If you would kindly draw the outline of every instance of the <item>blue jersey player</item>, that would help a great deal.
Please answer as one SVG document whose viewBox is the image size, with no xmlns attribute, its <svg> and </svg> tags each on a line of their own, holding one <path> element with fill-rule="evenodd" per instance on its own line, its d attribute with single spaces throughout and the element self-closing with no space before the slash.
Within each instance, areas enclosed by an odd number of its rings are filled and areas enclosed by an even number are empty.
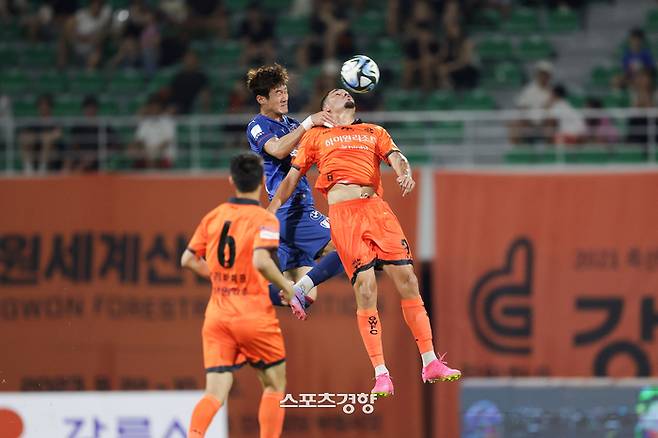
<svg viewBox="0 0 658 438">
<path fill-rule="evenodd" d="M 301 319 L 306 319 L 305 309 L 316 299 L 316 286 L 327 279 L 344 271 L 339 258 L 331 241 L 329 220 L 315 209 L 311 186 L 303 176 L 290 199 L 276 213 L 280 226 L 280 245 L 278 251 L 280 267 L 287 278 L 294 282 L 295 297 L 290 304 L 294 314 Z M 324 111 L 309 116 L 301 123 L 287 116 L 288 110 L 287 71 L 279 64 L 252 69 L 248 73 L 247 86 L 254 95 L 260 107 L 260 111 L 247 126 L 247 135 L 251 150 L 263 157 L 266 180 L 266 189 L 270 200 L 290 169 L 296 146 L 305 132 L 317 125 L 333 126 L 333 118 Z M 270 286 L 270 295 L 274 304 L 281 304 L 278 288 Z M 314 261 L 322 256 L 319 262 Z"/>
</svg>

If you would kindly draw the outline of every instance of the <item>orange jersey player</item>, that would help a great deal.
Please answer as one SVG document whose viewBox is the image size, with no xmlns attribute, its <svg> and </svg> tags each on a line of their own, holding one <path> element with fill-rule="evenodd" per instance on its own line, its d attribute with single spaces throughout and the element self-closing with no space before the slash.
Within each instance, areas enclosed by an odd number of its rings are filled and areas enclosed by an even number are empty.
<svg viewBox="0 0 658 438">
<path fill-rule="evenodd" d="M 232 159 L 230 181 L 236 190 L 236 197 L 212 210 L 202 219 L 181 259 L 182 265 L 211 280 L 212 292 L 206 312 L 202 331 L 204 362 L 206 373 L 206 393 L 194 409 L 188 436 L 192 438 L 203 437 L 212 419 L 227 397 L 233 381 L 233 371 L 248 363 L 258 370 L 259 378 L 264 386 L 258 414 L 261 438 L 273 438 L 281 435 L 285 411 L 278 406 L 285 390 L 285 348 L 279 323 L 269 298 L 268 281 L 282 290 L 289 301 L 294 295 L 292 285 L 279 270 L 269 252 L 275 253 L 279 243 L 279 224 L 277 218 L 259 205 L 263 176 L 262 160 L 254 154 L 246 153 Z"/>
<path fill-rule="evenodd" d="M 331 114 L 338 124 L 333 128 L 315 127 L 305 133 L 300 142 L 299 148 L 291 169 L 274 196 L 268 210 L 275 211 L 290 195 L 297 182 L 314 163 L 320 173 L 315 187 L 328 197 L 332 239 L 348 276 L 351 280 L 356 294 L 358 328 L 375 371 L 376 382 L 372 392 L 382 396 L 392 395 L 394 391 L 392 380 L 385 365 L 381 337 L 381 322 L 377 309 L 377 288 L 374 268 L 382 268 L 393 281 L 400 294 L 403 316 L 415 339 L 423 362 L 421 376 L 424 382 L 457 380 L 461 375 L 461 371 L 449 368 L 434 352 L 430 322 L 425 309 L 413 268 L 410 247 L 396 216 L 382 197 L 380 166 L 382 161 L 391 165 L 398 176 L 397 180 L 404 196 L 416 186 L 408 162 L 384 128 L 374 124 L 362 123 L 355 118 L 356 105 L 349 93 L 341 89 L 333 89 L 323 100 L 322 109 Z"/>
</svg>

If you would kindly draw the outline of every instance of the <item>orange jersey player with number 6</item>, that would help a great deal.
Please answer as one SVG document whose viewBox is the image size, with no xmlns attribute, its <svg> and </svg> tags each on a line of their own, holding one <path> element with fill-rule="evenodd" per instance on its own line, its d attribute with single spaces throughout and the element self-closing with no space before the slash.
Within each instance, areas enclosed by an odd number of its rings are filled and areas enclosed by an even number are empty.
<svg viewBox="0 0 658 438">
<path fill-rule="evenodd" d="M 421 377 L 424 382 L 451 381 L 461 377 L 461 371 L 449 368 L 434 352 L 430 322 L 421 297 L 408 242 L 394 213 L 382 198 L 380 167 L 382 161 L 391 165 L 398 176 L 397 180 L 404 196 L 416 186 L 408 162 L 385 129 L 377 125 L 364 123 L 355 118 L 356 105 L 351 95 L 343 89 L 333 89 L 324 97 L 321 109 L 331 114 L 338 124 L 331 128 L 315 127 L 305 133 L 300 142 L 297 155 L 292 162 L 292 167 L 273 198 L 267 210 L 274 211 L 290 196 L 299 179 L 314 163 L 320 172 L 315 188 L 327 195 L 332 239 L 348 276 L 354 287 L 357 304 L 357 321 L 361 336 L 375 371 L 375 385 L 372 392 L 382 396 L 392 395 L 395 390 L 384 360 L 381 322 L 377 309 L 377 288 L 374 268 L 382 268 L 393 281 L 400 294 L 403 316 L 415 339 L 423 362 Z"/>
<path fill-rule="evenodd" d="M 202 331 L 204 362 L 206 373 L 206 392 L 193 411 L 188 438 L 202 438 L 216 413 L 226 400 L 233 381 L 233 372 L 247 363 L 257 369 L 263 389 L 258 416 L 261 438 L 275 438 L 281 435 L 285 412 L 279 405 L 285 390 L 285 348 L 279 323 L 269 297 L 268 282 L 275 284 L 290 302 L 294 294 L 291 283 L 286 280 L 271 257 L 271 252 L 276 252 L 279 242 L 279 224 L 277 218 L 259 205 L 263 174 L 262 158 L 247 152 L 232 159 L 230 181 L 236 190 L 236 196 L 211 211 L 202 219 L 181 259 L 181 264 L 203 276 L 211 279 L 212 293 L 206 312 Z"/>
</svg>

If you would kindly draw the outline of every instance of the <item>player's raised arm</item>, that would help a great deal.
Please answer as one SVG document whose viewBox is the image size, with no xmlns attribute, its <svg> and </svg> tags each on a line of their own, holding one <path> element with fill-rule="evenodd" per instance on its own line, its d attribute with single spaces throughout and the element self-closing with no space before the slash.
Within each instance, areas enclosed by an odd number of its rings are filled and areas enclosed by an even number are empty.
<svg viewBox="0 0 658 438">
<path fill-rule="evenodd" d="M 321 111 L 307 117 L 296 129 L 285 135 L 280 138 L 274 137 L 268 140 L 263 147 L 268 154 L 278 159 L 282 159 L 289 156 L 292 151 L 297 145 L 306 131 L 310 130 L 314 126 L 326 126 L 331 127 L 335 125 L 333 118 L 328 112 Z"/>
<path fill-rule="evenodd" d="M 274 213 L 288 200 L 294 191 L 302 175 L 301 171 L 294 167 L 293 166 L 279 186 L 268 207 L 267 210 Z"/>
<path fill-rule="evenodd" d="M 399 150 L 395 150 L 388 157 L 390 163 L 395 172 L 398 176 L 397 181 L 402 190 L 402 196 L 405 196 L 413 190 L 415 186 L 415 182 L 413 179 L 410 165 L 407 159 Z"/>
<path fill-rule="evenodd" d="M 181 256 L 181 266 L 189 269 L 193 271 L 199 275 L 205 278 L 210 278 L 210 270 L 205 260 L 200 257 L 198 259 L 194 252 L 187 248 Z"/>
</svg>

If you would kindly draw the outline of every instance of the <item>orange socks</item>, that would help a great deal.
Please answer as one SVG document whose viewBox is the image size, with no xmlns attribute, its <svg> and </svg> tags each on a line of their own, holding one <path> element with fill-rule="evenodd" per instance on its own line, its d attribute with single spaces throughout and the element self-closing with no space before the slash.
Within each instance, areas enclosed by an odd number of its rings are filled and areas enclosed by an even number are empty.
<svg viewBox="0 0 658 438">
<path fill-rule="evenodd" d="M 207 394 L 197 403 L 193 412 L 188 435 L 188 438 L 203 438 L 213 418 L 221 406 L 221 403 L 215 398 Z"/>
<path fill-rule="evenodd" d="M 384 359 L 382 343 L 382 328 L 377 309 L 367 309 L 363 310 L 357 310 L 357 320 L 360 333 L 364 344 L 374 368 L 375 367 L 384 364 Z"/>
<path fill-rule="evenodd" d="M 279 403 L 283 399 L 284 395 L 283 393 L 273 392 L 264 392 L 261 399 L 258 414 L 258 419 L 260 427 L 260 438 L 279 438 L 281 435 L 283 427 L 285 413 L 285 409 L 280 407 Z"/>
<path fill-rule="evenodd" d="M 421 297 L 420 297 L 409 299 L 402 299 L 401 303 L 403 315 L 406 323 L 410 329 L 415 339 L 420 354 L 433 351 L 431 325 Z"/>
</svg>

